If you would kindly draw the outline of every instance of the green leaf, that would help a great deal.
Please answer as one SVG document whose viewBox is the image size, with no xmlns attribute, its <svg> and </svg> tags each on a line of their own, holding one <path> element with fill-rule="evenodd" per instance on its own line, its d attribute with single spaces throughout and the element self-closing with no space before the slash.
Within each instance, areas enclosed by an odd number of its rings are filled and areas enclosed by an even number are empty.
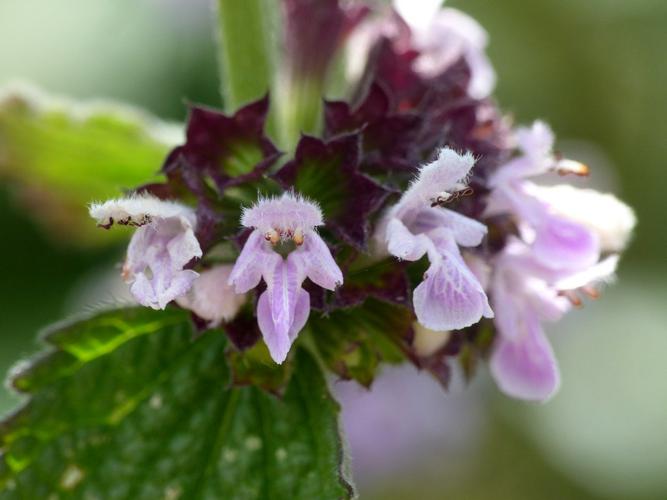
<svg viewBox="0 0 667 500">
<path fill-rule="evenodd" d="M 159 312 L 137 307 L 106 312 L 54 328 L 44 339 L 54 347 L 50 353 L 18 370 L 10 381 L 15 388 L 30 395 L 27 404 L 0 424 L 0 484 L 4 498 L 72 498 L 169 499 L 348 498 L 353 494 L 342 473 L 342 451 L 337 422 L 338 405 L 330 396 L 320 368 L 306 351 L 297 351 L 293 374 L 281 400 L 255 387 L 233 388 L 224 355 L 229 343 L 219 329 L 194 339 L 187 313 L 174 309 Z"/>
<path fill-rule="evenodd" d="M 232 375 L 233 384 L 239 386 L 252 385 L 281 396 L 291 376 L 292 363 L 275 364 L 264 342 L 257 342 L 253 347 L 243 351 L 233 348 L 228 348 L 227 357 Z"/>
<path fill-rule="evenodd" d="M 171 146 L 180 141 L 182 132 L 179 126 L 165 124 L 130 107 L 101 103 L 84 104 L 50 97 L 30 87 L 14 87 L 0 90 L 0 176 L 13 182 L 19 189 L 20 198 L 26 208 L 34 213 L 62 241 L 84 244 L 109 242 L 123 236 L 122 231 L 98 232 L 86 213 L 89 202 L 119 195 L 123 191 L 154 180 L 166 154 Z"/>
<path fill-rule="evenodd" d="M 409 309 L 375 299 L 368 299 L 362 305 L 352 308 L 333 311 L 327 317 L 311 316 L 307 327 L 320 355 L 327 366 L 344 379 L 352 379 L 367 387 L 371 385 L 380 362 L 399 363 L 405 359 L 404 349 L 412 332 L 413 315 Z"/>
</svg>

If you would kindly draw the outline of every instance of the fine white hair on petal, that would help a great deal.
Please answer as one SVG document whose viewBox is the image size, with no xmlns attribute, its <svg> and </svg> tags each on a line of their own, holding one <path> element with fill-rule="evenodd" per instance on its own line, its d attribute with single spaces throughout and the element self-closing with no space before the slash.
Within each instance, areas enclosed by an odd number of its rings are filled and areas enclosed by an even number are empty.
<svg viewBox="0 0 667 500">
<path fill-rule="evenodd" d="M 531 193 L 539 199 L 547 203 L 553 212 L 581 224 L 599 236 L 601 249 L 606 252 L 620 252 L 625 248 L 632 234 L 636 221 L 636 217 L 632 209 L 613 195 L 596 191 L 592 189 L 583 189 L 564 184 L 552 186 L 531 186 Z"/>
<path fill-rule="evenodd" d="M 449 148 L 442 148 L 439 153 L 438 158 L 434 161 L 421 167 L 417 177 L 405 193 L 401 202 L 409 205 L 427 203 L 442 192 L 465 185 L 470 172 L 476 160 L 471 152 L 467 152 L 460 154 Z"/>
<path fill-rule="evenodd" d="M 550 126 L 546 123 L 540 120 L 536 120 L 530 127 L 519 127 L 515 132 L 515 136 L 519 147 L 523 153 L 533 158 L 538 158 L 551 155 L 555 140 L 554 134 Z"/>
<path fill-rule="evenodd" d="M 161 200 L 155 196 L 142 194 L 143 195 L 133 195 L 122 198 L 112 199 L 102 203 L 92 203 L 89 207 L 89 212 L 91 216 L 100 226 L 109 227 L 115 223 L 123 225 L 142 226 L 157 218 L 164 219 L 178 217 L 194 227 L 196 220 L 195 214 L 193 209 L 177 202 Z"/>
<path fill-rule="evenodd" d="M 242 226 L 255 228 L 265 232 L 274 229 L 282 232 L 300 230 L 309 230 L 324 224 L 322 213 L 316 202 L 307 199 L 300 195 L 292 192 L 285 192 L 281 197 L 260 198 L 251 208 L 244 208 L 241 220 Z"/>
</svg>

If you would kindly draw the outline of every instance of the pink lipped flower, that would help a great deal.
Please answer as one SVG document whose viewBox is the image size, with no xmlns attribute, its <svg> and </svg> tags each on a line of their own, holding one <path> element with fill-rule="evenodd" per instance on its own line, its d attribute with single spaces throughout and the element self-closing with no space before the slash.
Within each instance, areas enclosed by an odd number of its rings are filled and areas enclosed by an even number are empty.
<svg viewBox="0 0 667 500">
<path fill-rule="evenodd" d="M 426 78 L 436 77 L 463 57 L 470 68 L 471 76 L 468 91 L 473 98 L 482 99 L 488 97 L 495 87 L 496 77 L 493 67 L 486 54 L 486 48 L 488 44 L 488 35 L 484 28 L 474 19 L 458 9 L 441 7 L 442 2 L 432 2 L 434 9 L 425 6 L 419 14 L 412 11 L 420 9 L 415 5 L 419 2 L 401 0 L 394 2 L 395 7 L 406 20 L 412 31 L 415 47 L 420 52 L 415 61 L 415 69 Z"/>
<path fill-rule="evenodd" d="M 587 167 L 577 162 L 560 158 L 553 153 L 554 135 L 545 123 L 537 121 L 529 128 L 520 128 L 514 133 L 520 154 L 498 168 L 490 180 L 491 191 L 486 215 L 511 214 L 519 230 L 519 237 L 510 237 L 502 251 L 492 259 L 493 274 L 489 287 L 496 316 L 497 338 L 490 362 L 491 372 L 502 391 L 511 396 L 534 401 L 546 401 L 555 394 L 560 384 L 558 365 L 542 327 L 543 321 L 556 321 L 572 307 L 582 305 L 581 294 L 597 298 L 597 285 L 612 279 L 618 262 L 618 255 L 607 253 L 621 251 L 628 241 L 635 222 L 632 210 L 612 196 L 562 185 L 547 188 L 533 183 L 527 178 L 548 173 L 587 175 Z"/>
<path fill-rule="evenodd" d="M 199 275 L 196 271 L 185 268 L 188 263 L 202 256 L 202 251 L 195 234 L 197 220 L 193 209 L 183 204 L 171 201 L 164 201 L 150 195 L 137 195 L 129 197 L 109 200 L 103 203 L 95 203 L 90 206 L 90 214 L 100 226 L 108 229 L 114 224 L 138 227 L 131 239 L 123 269 L 123 278 L 130 286 L 131 293 L 140 304 L 155 309 L 164 309 L 168 303 L 188 292 Z"/>
<path fill-rule="evenodd" d="M 618 263 L 618 255 L 612 255 L 582 271 L 575 267 L 567 268 L 567 261 L 563 261 L 560 269 L 556 270 L 543 264 L 530 246 L 518 239 L 512 239 L 494 261 L 494 270 L 490 285 L 498 335 L 490 363 L 491 373 L 502 391 L 511 396 L 526 400 L 546 401 L 556 393 L 560 385 L 560 375 L 556 359 L 542 326 L 543 321 L 558 321 L 572 306 L 581 306 L 580 293 L 597 297 L 597 285 L 612 280 Z"/>
<path fill-rule="evenodd" d="M 448 148 L 443 148 L 435 161 L 422 167 L 418 175 L 396 205 L 389 209 L 380 227 L 379 240 L 383 240 L 389 253 L 402 260 L 416 261 L 426 254 L 430 263 L 424 279 L 413 292 L 413 302 L 416 315 L 420 324 L 432 330 L 445 331 L 460 329 L 475 324 L 483 317 L 494 317 L 484 289 L 463 259 L 459 247 L 477 247 L 488 231 L 484 224 L 441 206 L 466 188 L 465 181 L 475 162 L 471 153 L 459 154 Z"/>
<path fill-rule="evenodd" d="M 286 358 L 292 344 L 308 319 L 310 311 L 310 295 L 301 287 L 306 277 L 322 288 L 333 290 L 343 282 L 343 275 L 326 244 L 314 229 L 324 223 L 321 211 L 315 203 L 289 191 L 280 197 L 261 199 L 253 206 L 244 210 L 241 220 L 243 226 L 253 229 L 236 261 L 229 278 L 229 284 L 234 286 L 236 293 L 244 293 L 256 287 L 263 278 L 267 288 L 260 296 L 257 305 L 258 324 L 273 359 L 281 364 Z M 276 251 L 277 245 L 295 245 L 286 258 Z"/>
<path fill-rule="evenodd" d="M 511 213 L 516 217 L 521 237 L 525 242 L 531 245 L 536 258 L 547 266 L 556 268 L 561 267 L 574 268 L 583 270 L 593 265 L 600 259 L 600 243 L 598 235 L 581 224 L 560 214 L 557 210 L 538 195 L 538 187 L 527 178 L 556 171 L 561 174 L 572 173 L 578 175 L 587 175 L 588 170 L 586 166 L 577 162 L 558 158 L 553 152 L 554 136 L 550 128 L 543 122 L 537 121 L 529 128 L 519 128 L 515 134 L 520 154 L 500 167 L 489 180 L 489 184 L 492 189 L 486 214 Z"/>
</svg>

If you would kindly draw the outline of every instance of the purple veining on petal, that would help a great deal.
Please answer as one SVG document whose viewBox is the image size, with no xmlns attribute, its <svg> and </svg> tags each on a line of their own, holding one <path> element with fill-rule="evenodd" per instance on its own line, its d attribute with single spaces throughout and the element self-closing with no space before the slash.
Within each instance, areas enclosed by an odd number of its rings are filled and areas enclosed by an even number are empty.
<svg viewBox="0 0 667 500">
<path fill-rule="evenodd" d="M 303 276 L 299 276 L 294 260 L 289 258 L 286 260 L 281 259 L 273 269 L 267 272 L 264 276 L 267 283 L 267 291 L 269 296 L 272 321 L 276 332 L 280 335 L 287 335 L 293 323 L 297 299 L 297 292 L 300 288 L 303 280 Z"/>
<path fill-rule="evenodd" d="M 156 219 L 150 224 L 137 229 L 128 247 L 127 258 L 123 270 L 126 280 L 131 283 L 131 291 L 139 303 L 157 309 L 164 309 L 168 303 L 188 291 L 198 273 L 188 270 L 182 268 L 194 258 L 201 256 L 201 250 L 190 225 L 178 219 Z"/>
<path fill-rule="evenodd" d="M 315 231 L 315 227 L 324 223 L 318 205 L 292 193 L 284 193 L 281 197 L 261 199 L 252 207 L 243 211 L 242 224 L 253 229 L 245 244 L 229 278 L 229 283 L 240 293 L 256 287 L 263 278 L 267 288 L 260 296 L 257 307 L 258 324 L 272 357 L 278 364 L 285 360 L 291 344 L 305 324 L 310 312 L 310 294 L 301 286 L 307 277 L 322 288 L 333 289 L 344 281 L 342 272 L 334 260 L 326 244 Z M 296 247 L 285 259 L 274 250 L 273 246 L 293 243 Z"/>
<path fill-rule="evenodd" d="M 483 224 L 443 208 L 434 206 L 439 199 L 447 200 L 451 193 L 462 187 L 474 163 L 472 155 L 460 155 L 450 149 L 443 149 L 433 163 L 424 166 L 399 202 L 388 211 L 379 230 L 383 232 L 387 250 L 396 257 L 407 260 L 418 260 L 426 253 L 431 264 L 421 284 L 414 290 L 413 303 L 419 324 L 434 330 L 446 330 L 461 329 L 476 323 L 483 317 L 493 317 L 484 289 L 462 259 L 458 245 L 474 247 L 480 244 L 486 233 L 486 228 Z"/>
<path fill-rule="evenodd" d="M 269 294 L 267 290 L 260 295 L 257 306 L 257 320 L 265 342 L 274 361 L 279 364 L 285 361 L 292 343 L 289 338 L 288 332 L 281 332 L 277 330 L 273 321 L 272 313 Z"/>
<path fill-rule="evenodd" d="M 298 334 L 304 327 L 308 319 L 310 312 L 310 294 L 302 288 L 297 291 L 297 297 L 292 324 L 288 333 L 291 343 L 295 340 Z"/>
<path fill-rule="evenodd" d="M 493 317 L 484 291 L 476 278 L 467 267 L 459 255 L 443 251 L 437 260 L 431 259 L 431 265 L 427 271 L 425 280 L 415 289 L 413 299 L 415 310 L 419 323 L 428 328 L 439 331 L 457 330 L 477 323 L 482 316 Z"/>
</svg>

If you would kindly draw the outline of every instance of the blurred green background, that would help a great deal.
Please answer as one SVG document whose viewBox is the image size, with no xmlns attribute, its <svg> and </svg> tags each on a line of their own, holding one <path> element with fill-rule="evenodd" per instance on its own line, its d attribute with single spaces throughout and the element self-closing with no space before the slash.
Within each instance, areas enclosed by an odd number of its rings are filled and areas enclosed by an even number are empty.
<svg viewBox="0 0 667 500">
<path fill-rule="evenodd" d="M 541 407 L 512 402 L 498 395 L 482 372 L 468 396 L 480 402 L 476 410 L 489 415 L 475 430 L 480 438 L 470 442 L 464 463 L 454 460 L 445 448 L 422 465 L 417 459 L 400 474 L 360 483 L 365 498 L 543 499 L 548 498 L 667 498 L 667 311 L 665 204 L 667 141 L 667 63 L 667 3 L 663 0 L 556 0 L 520 1 L 461 0 L 448 2 L 474 16 L 491 33 L 489 52 L 499 77 L 496 96 L 502 107 L 524 123 L 540 117 L 550 123 L 559 137 L 559 149 L 589 163 L 593 170 L 592 185 L 613 191 L 635 208 L 640 222 L 633 243 L 622 264 L 619 281 L 600 301 L 572 314 L 563 324 L 551 329 L 563 371 L 563 390 L 551 403 Z M 215 105 L 219 102 L 210 9 L 206 0 L 1 0 L 0 5 L 0 85 L 18 79 L 32 81 L 49 91 L 78 98 L 105 97 L 140 106 L 164 119 L 183 121 L 186 100 Z M 78 291 L 98 273 L 112 268 L 121 258 L 124 248 L 82 249 L 46 233 L 21 207 L 14 185 L 3 181 L 0 190 L 1 262 L 0 370 L 5 371 L 17 360 L 35 351 L 37 330 L 81 307 Z M 16 401 L 5 391 L 0 398 L 0 410 L 7 411 Z"/>
</svg>

